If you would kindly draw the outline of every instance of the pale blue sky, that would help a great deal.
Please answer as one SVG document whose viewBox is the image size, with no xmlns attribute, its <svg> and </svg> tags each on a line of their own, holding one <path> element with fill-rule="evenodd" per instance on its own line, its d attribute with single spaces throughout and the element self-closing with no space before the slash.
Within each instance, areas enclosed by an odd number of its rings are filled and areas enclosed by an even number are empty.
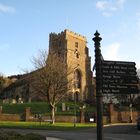
<svg viewBox="0 0 140 140">
<path fill-rule="evenodd" d="M 54 32 L 58 33 L 66 29 L 76 32 L 83 35 L 87 37 L 88 44 L 90 55 L 92 58 L 92 66 L 94 62 L 94 44 L 92 39 L 96 30 L 100 32 L 102 39 L 101 45 L 102 53 L 104 59 L 114 60 L 131 61 L 135 61 L 138 67 L 140 67 L 140 54 L 139 56 L 140 48 L 140 0 L 0 0 L 0 66 L 0 71 L 7 76 L 14 74 L 19 74 L 23 73 L 23 69 L 31 69 L 33 65 L 32 65 L 31 61 L 32 57 L 37 55 L 38 50 L 43 49 L 48 49 L 48 45 L 49 33 Z"/>
</svg>

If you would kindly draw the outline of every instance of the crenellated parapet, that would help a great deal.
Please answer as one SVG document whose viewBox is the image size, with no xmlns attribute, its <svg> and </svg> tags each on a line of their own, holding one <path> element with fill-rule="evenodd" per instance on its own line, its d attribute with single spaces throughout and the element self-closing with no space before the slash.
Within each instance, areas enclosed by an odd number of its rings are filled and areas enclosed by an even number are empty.
<svg viewBox="0 0 140 140">
<path fill-rule="evenodd" d="M 81 40 L 86 41 L 87 41 L 86 37 L 84 36 L 74 32 L 66 29 L 65 32 L 65 33 L 74 37 Z"/>
<path fill-rule="evenodd" d="M 56 34 L 58 33 L 50 33 L 50 40 L 53 40 L 51 39 L 56 40 L 57 40 L 63 36 L 69 35 L 81 40 L 86 41 L 87 41 L 86 37 L 77 33 L 74 32 L 67 29 L 66 29 L 60 33 Z"/>
</svg>

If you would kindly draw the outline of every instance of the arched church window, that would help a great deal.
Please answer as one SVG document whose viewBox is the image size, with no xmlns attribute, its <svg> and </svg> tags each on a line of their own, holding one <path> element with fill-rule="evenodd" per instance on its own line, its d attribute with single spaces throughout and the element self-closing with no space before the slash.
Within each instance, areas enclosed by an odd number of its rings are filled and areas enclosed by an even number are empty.
<svg viewBox="0 0 140 140">
<path fill-rule="evenodd" d="M 79 70 L 75 70 L 74 75 L 74 87 L 77 88 L 81 88 L 81 74 Z"/>
</svg>

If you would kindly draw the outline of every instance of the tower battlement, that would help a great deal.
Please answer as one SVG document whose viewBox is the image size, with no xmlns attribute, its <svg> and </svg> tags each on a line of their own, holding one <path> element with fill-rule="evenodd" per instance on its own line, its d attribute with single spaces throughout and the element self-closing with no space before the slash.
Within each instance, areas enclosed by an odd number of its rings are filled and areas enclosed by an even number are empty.
<svg viewBox="0 0 140 140">
<path fill-rule="evenodd" d="M 65 33 L 75 37 L 76 38 L 86 41 L 87 40 L 86 37 L 75 32 L 71 31 L 67 29 L 63 31 L 65 32 Z"/>
<path fill-rule="evenodd" d="M 64 35 L 66 36 L 69 35 L 81 40 L 86 41 L 87 41 L 86 37 L 75 32 L 71 31 L 67 29 L 66 29 L 60 33 L 56 34 L 58 33 L 50 33 L 50 38 L 57 39 L 61 36 L 65 36 Z"/>
</svg>

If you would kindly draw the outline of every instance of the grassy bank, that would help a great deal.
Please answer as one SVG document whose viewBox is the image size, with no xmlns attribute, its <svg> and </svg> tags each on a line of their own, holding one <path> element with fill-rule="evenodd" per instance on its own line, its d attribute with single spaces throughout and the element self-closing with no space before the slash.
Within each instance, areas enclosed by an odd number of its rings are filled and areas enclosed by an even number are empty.
<svg viewBox="0 0 140 140">
<path fill-rule="evenodd" d="M 30 103 L 16 104 L 5 104 L 1 103 L 0 106 L 2 106 L 3 110 L 3 113 L 12 114 L 20 114 L 24 112 L 26 111 L 24 110 L 28 107 L 30 107 L 32 111 L 32 113 L 43 113 L 50 112 L 50 110 L 48 104 L 49 103 L 41 102 L 33 102 L 35 103 Z"/>
<path fill-rule="evenodd" d="M 31 112 L 34 114 L 38 113 L 43 114 L 49 114 L 51 112 L 49 106 L 49 104 L 45 102 L 33 102 L 31 103 L 15 104 L 6 104 L 0 103 L 0 106 L 2 106 L 3 110 L 2 112 L 8 114 L 20 114 L 24 113 L 26 108 L 29 107 L 31 108 Z M 75 105 L 74 102 L 66 102 L 65 105 L 70 109 L 66 111 L 62 111 L 62 103 L 57 104 L 57 108 L 56 115 L 74 115 L 74 109 L 76 106 L 77 113 L 81 112 L 80 111 L 80 109 L 79 109 L 81 105 L 80 103 L 77 103 L 75 107 Z M 95 112 L 95 106 L 86 105 L 85 111 L 88 112 Z"/>
</svg>

